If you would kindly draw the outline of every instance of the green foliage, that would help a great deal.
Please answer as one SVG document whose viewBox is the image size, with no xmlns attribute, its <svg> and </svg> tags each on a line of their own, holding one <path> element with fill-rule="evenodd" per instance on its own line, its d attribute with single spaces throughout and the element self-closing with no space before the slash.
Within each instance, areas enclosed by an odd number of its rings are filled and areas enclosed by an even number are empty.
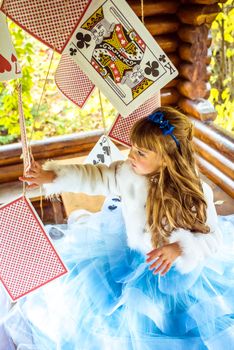
<svg viewBox="0 0 234 350">
<path fill-rule="evenodd" d="M 218 113 L 215 123 L 216 123 L 229 131 L 234 133 L 234 4 L 233 0 L 229 0 L 225 3 L 220 5 L 222 7 L 222 11 L 216 18 L 212 25 L 212 35 L 213 39 L 212 50 L 212 59 L 211 63 L 212 69 L 212 75 L 210 81 L 212 86 L 210 100 L 215 106 Z"/>
<path fill-rule="evenodd" d="M 42 100 L 41 99 L 42 93 L 52 54 L 52 50 L 47 47 L 21 29 L 9 20 L 9 27 L 17 54 L 23 73 L 22 83 L 23 89 L 23 106 L 26 122 L 27 132 L 29 139 L 38 140 L 48 137 L 98 129 L 103 129 L 103 123 L 101 113 L 99 97 L 97 91 L 92 94 L 83 109 L 80 109 L 62 95 L 56 86 L 54 80 L 54 74 L 60 59 L 60 55 L 55 53 L 51 66 Z M 16 79 L 4 83 L 0 83 L 0 145 L 20 141 L 20 132 L 18 118 L 18 99 L 16 87 L 17 83 Z M 116 114 L 115 110 L 105 97 L 102 97 L 103 102 L 106 127 L 110 126 Z M 39 102 L 40 106 L 38 111 Z"/>
</svg>

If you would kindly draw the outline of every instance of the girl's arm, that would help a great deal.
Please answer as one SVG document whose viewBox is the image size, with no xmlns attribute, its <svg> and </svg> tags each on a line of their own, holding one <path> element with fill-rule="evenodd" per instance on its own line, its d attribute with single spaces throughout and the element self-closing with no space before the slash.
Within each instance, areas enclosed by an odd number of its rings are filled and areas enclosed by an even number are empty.
<svg viewBox="0 0 234 350">
<path fill-rule="evenodd" d="M 120 168 L 123 163 L 122 161 L 114 162 L 108 167 L 104 165 L 93 165 L 89 164 L 81 165 L 70 165 L 62 164 L 58 161 L 47 161 L 43 166 L 43 170 L 51 173 L 55 175 L 52 182 L 44 184 L 43 186 L 47 195 L 64 192 L 81 192 L 94 195 L 99 194 L 107 195 L 109 193 L 119 193 L 118 182 L 118 172 Z"/>
<path fill-rule="evenodd" d="M 175 261 L 175 268 L 182 273 L 187 273 L 191 271 L 197 267 L 206 257 L 210 257 L 218 251 L 221 245 L 222 241 L 221 234 L 218 224 L 217 215 L 214 203 L 213 202 L 213 194 L 212 190 L 208 184 L 203 183 L 203 189 L 206 201 L 207 201 L 207 224 L 210 228 L 210 233 L 205 234 L 201 233 L 193 233 L 187 230 L 183 229 L 178 229 L 173 231 L 170 237 L 170 243 L 178 242 L 181 248 L 182 253 Z"/>
</svg>

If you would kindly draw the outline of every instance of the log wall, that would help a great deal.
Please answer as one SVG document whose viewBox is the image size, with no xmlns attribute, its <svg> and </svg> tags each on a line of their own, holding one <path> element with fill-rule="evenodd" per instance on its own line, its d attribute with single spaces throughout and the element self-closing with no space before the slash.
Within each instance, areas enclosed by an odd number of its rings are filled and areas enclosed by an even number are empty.
<svg viewBox="0 0 234 350">
<path fill-rule="evenodd" d="M 211 25 L 217 15 L 221 10 L 218 4 L 226 2 L 226 0 L 186 0 L 166 1 L 144 0 L 144 23 L 157 42 L 170 58 L 179 71 L 179 76 L 161 90 L 161 104 L 178 107 L 191 118 L 195 126 L 195 145 L 198 156 L 198 163 L 202 171 L 209 178 L 226 192 L 234 198 L 234 170 L 233 166 L 234 150 L 234 140 L 233 135 L 222 130 L 213 124 L 217 114 L 213 106 L 208 100 L 210 93 L 210 88 L 209 80 L 211 73 L 210 67 L 211 55 L 211 50 L 210 48 L 212 41 L 210 30 Z M 141 18 L 142 14 L 141 1 L 128 0 L 128 2 L 137 15 Z"/>
</svg>

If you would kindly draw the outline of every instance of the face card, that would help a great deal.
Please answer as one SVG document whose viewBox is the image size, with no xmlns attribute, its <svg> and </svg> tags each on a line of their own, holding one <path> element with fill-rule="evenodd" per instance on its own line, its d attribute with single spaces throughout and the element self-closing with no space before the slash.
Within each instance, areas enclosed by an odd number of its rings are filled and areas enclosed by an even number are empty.
<svg viewBox="0 0 234 350">
<path fill-rule="evenodd" d="M 124 160 L 124 156 L 122 154 L 115 145 L 107 136 L 103 135 L 98 141 L 88 156 L 85 160 L 84 163 L 97 165 L 98 164 L 104 164 L 108 166 L 113 162 L 119 160 Z"/>
<path fill-rule="evenodd" d="M 157 91 L 164 86 L 178 74 L 177 70 L 127 3 L 123 0 L 98 0 L 91 2 L 82 19 L 73 34 L 64 51 L 72 57 L 89 77 L 101 90 L 124 117 L 128 116 Z"/>
<path fill-rule="evenodd" d="M 11 299 L 15 301 L 36 289 L 65 274 L 67 270 L 53 246 L 44 229 L 39 217 L 30 203 L 25 197 L 21 197 L 1 207 L 0 208 L 0 279 Z"/>
<path fill-rule="evenodd" d="M 0 34 L 1 38 L 0 43 L 0 81 L 4 81 L 14 79 L 16 79 L 22 76 L 21 71 L 20 65 L 19 65 L 15 50 L 12 43 L 6 20 L 6 16 L 0 11 Z"/>
</svg>

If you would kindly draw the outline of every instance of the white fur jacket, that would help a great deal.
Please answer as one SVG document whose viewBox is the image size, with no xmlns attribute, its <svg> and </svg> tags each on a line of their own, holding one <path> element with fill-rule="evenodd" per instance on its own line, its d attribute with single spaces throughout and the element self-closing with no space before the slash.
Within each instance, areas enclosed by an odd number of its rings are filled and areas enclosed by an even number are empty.
<svg viewBox="0 0 234 350">
<path fill-rule="evenodd" d="M 55 161 L 48 161 L 43 166 L 44 170 L 53 170 L 57 176 L 52 183 L 43 185 L 47 195 L 64 192 L 81 192 L 94 195 L 99 194 L 107 195 L 110 194 L 120 195 L 122 199 L 123 212 L 127 233 L 129 247 L 140 251 L 146 253 L 152 250 L 152 246 L 150 237 L 150 233 L 145 230 L 146 224 L 145 206 L 147 194 L 147 182 L 146 177 L 135 174 L 128 161 L 120 161 L 112 163 L 109 167 L 102 165 L 64 165 Z M 203 182 L 203 191 L 208 205 L 207 210 L 207 223 L 210 228 L 210 233 L 206 234 L 198 233 L 193 233 L 184 229 L 177 229 L 172 232 L 169 241 L 171 243 L 178 242 L 182 249 L 182 255 L 176 259 L 175 264 L 176 269 L 182 273 L 187 273 L 191 271 L 204 261 L 207 257 L 211 256 L 217 252 L 221 242 L 221 235 L 217 223 L 217 216 L 213 200 L 213 194 L 209 185 Z"/>
</svg>

